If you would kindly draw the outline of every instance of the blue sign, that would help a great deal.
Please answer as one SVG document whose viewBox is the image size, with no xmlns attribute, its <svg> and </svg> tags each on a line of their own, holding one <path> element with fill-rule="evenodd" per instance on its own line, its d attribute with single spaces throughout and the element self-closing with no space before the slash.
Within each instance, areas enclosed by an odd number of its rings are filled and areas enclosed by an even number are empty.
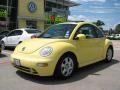
<svg viewBox="0 0 120 90">
<path fill-rule="evenodd" d="M 28 10 L 31 12 L 35 12 L 37 10 L 37 6 L 34 2 L 30 2 L 28 5 Z"/>
</svg>

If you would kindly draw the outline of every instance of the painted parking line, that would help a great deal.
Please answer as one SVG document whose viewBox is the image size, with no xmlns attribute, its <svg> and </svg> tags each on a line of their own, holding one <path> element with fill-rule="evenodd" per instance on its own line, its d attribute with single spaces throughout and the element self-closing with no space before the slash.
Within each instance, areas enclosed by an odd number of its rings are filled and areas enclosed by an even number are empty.
<svg viewBox="0 0 120 90">
<path fill-rule="evenodd" d="M 0 64 L 6 64 L 10 63 L 10 61 L 0 61 Z"/>
<path fill-rule="evenodd" d="M 12 53 L 13 52 L 9 52 L 5 50 L 1 52 L 4 54 L 11 55 Z"/>
</svg>

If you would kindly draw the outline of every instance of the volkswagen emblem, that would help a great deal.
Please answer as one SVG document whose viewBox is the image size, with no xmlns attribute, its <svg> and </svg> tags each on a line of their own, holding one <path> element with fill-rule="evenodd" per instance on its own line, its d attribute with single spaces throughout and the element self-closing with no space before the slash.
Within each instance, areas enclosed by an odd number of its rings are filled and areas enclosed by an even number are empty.
<svg viewBox="0 0 120 90">
<path fill-rule="evenodd" d="M 23 47 L 22 50 L 23 51 L 27 48 L 25 47 Z"/>
<path fill-rule="evenodd" d="M 34 2 L 30 2 L 28 5 L 28 10 L 31 12 L 35 12 L 37 10 L 37 6 Z"/>
</svg>

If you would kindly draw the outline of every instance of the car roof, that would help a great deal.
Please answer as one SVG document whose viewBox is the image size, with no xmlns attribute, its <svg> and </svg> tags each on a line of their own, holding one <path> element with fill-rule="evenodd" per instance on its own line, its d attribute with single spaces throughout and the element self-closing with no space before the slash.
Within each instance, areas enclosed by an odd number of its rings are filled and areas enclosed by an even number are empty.
<svg viewBox="0 0 120 90">
<path fill-rule="evenodd" d="M 29 28 L 19 28 L 17 29 L 13 29 L 16 30 L 29 30 L 27 29 L 32 30 L 37 30 L 39 29 Z"/>
<path fill-rule="evenodd" d="M 58 23 L 61 24 L 90 24 L 95 25 L 90 22 L 82 21 L 78 21 L 76 22 L 70 22 Z"/>
</svg>

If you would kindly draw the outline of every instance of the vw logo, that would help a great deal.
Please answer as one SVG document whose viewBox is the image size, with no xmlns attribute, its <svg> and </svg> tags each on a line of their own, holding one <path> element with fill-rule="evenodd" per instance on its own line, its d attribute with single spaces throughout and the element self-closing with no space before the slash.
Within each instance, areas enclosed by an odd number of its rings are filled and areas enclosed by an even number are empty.
<svg viewBox="0 0 120 90">
<path fill-rule="evenodd" d="M 22 50 L 23 51 L 27 48 L 25 47 L 23 47 Z"/>
<path fill-rule="evenodd" d="M 37 6 L 34 2 L 30 2 L 28 5 L 28 10 L 31 12 L 35 12 L 37 10 Z"/>
</svg>

